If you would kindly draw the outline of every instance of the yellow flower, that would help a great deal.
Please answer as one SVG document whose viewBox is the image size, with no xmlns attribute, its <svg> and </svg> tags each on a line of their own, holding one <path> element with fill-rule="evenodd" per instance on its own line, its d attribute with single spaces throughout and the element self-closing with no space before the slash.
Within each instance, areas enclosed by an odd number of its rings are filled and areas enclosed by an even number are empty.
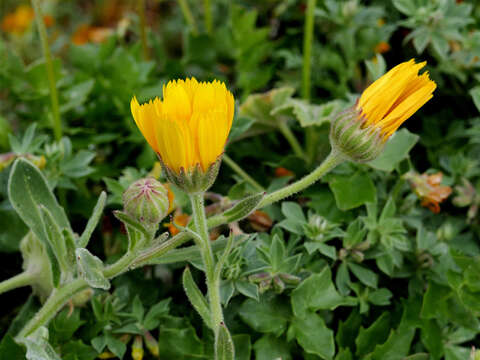
<svg viewBox="0 0 480 360">
<path fill-rule="evenodd" d="M 198 82 L 193 76 L 191 79 L 171 81 L 163 88 L 163 100 L 156 98 L 140 106 L 135 96 L 131 102 L 131 111 L 138 127 L 149 144 L 158 155 L 170 181 L 190 192 L 198 191 L 205 188 L 206 183 L 199 185 L 200 174 L 212 173 L 208 181 L 210 186 L 216 174 L 232 124 L 234 112 L 234 97 L 226 88 L 225 84 L 216 80 L 212 82 Z M 184 187 L 185 183 L 189 184 L 188 189 Z"/>
<path fill-rule="evenodd" d="M 34 11 L 30 6 L 26 5 L 19 5 L 13 13 L 7 15 L 3 18 L 2 25 L 2 30 L 12 33 L 21 34 L 25 32 L 29 27 L 34 18 Z"/>
<path fill-rule="evenodd" d="M 411 116 L 433 96 L 433 92 L 436 88 L 436 84 L 429 77 L 428 71 L 418 76 L 419 70 L 425 66 L 426 62 L 416 64 L 412 58 L 410 61 L 399 64 L 393 68 L 369 86 L 362 94 L 356 106 L 364 119 L 363 128 L 371 126 L 380 130 L 381 135 L 385 141 L 396 131 L 401 124 Z"/>
<path fill-rule="evenodd" d="M 362 94 L 354 106 L 338 114 L 331 124 L 330 138 L 333 149 L 338 153 L 348 159 L 359 162 L 366 162 L 374 159 L 382 152 L 386 142 L 402 123 L 411 116 L 433 96 L 436 85 L 429 77 L 428 72 L 418 75 L 419 70 L 425 66 L 425 62 L 416 64 L 413 59 L 396 66 L 369 86 Z"/>
</svg>

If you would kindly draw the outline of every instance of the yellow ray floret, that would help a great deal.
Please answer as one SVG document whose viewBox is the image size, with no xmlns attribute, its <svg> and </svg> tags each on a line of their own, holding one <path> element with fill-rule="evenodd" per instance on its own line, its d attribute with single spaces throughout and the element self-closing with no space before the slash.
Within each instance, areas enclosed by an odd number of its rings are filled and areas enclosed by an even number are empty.
<svg viewBox="0 0 480 360">
<path fill-rule="evenodd" d="M 429 77 L 428 72 L 418 75 L 419 70 L 425 66 L 426 62 L 416 64 L 412 58 L 410 61 L 399 64 L 393 68 L 369 86 L 362 94 L 357 104 L 357 109 L 360 110 L 362 115 L 365 120 L 364 127 L 372 126 L 380 129 L 385 141 L 394 133 L 401 124 L 411 116 L 430 99 L 432 98 L 436 85 Z"/>
<path fill-rule="evenodd" d="M 194 77 L 184 80 L 174 80 L 163 86 L 163 100 L 156 98 L 144 104 L 140 105 L 135 97 L 131 100 L 131 112 L 138 127 L 149 144 L 160 157 L 164 164 L 179 174 L 182 168 L 187 171 L 199 164 L 204 172 L 212 165 L 223 152 L 232 124 L 234 112 L 234 97 L 226 88 L 225 84 L 216 80 L 212 82 L 198 82 Z"/>
</svg>

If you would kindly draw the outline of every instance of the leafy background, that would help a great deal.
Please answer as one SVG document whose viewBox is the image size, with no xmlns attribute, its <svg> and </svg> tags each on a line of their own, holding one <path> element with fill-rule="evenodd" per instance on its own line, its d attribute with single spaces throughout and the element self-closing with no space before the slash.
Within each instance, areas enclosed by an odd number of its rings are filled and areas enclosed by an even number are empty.
<svg viewBox="0 0 480 360">
<path fill-rule="evenodd" d="M 231 255 L 221 284 L 226 320 L 234 336 L 238 359 L 467 359 L 480 342 L 480 229 L 479 225 L 480 185 L 480 5 L 474 1 L 437 0 L 349 1 L 317 0 L 312 54 L 311 99 L 302 98 L 302 43 L 306 2 L 298 0 L 266 1 L 212 0 L 214 27 L 209 35 L 203 25 L 203 7 L 187 0 L 195 25 L 186 23 L 180 1 L 146 1 L 148 55 L 142 49 L 139 18 L 134 1 L 43 1 L 44 13 L 54 19 L 47 29 L 53 54 L 65 137 L 55 142 L 50 128 L 52 113 L 38 35 L 32 22 L 22 33 L 11 33 L 3 26 L 0 41 L 0 238 L 1 277 L 5 279 L 22 271 L 19 243 L 27 230 L 7 200 L 6 185 L 12 159 L 23 155 L 39 165 L 67 211 L 74 228 L 82 229 L 101 190 L 109 190 L 109 206 L 91 243 L 92 252 L 112 263 L 126 248 L 126 235 L 110 211 L 121 207 L 121 193 L 133 181 L 150 173 L 160 177 L 155 157 L 132 122 L 128 103 L 134 94 L 142 101 L 161 94 L 163 84 L 170 79 L 188 76 L 203 80 L 216 78 L 226 82 L 236 98 L 236 118 L 226 153 L 264 188 L 271 191 L 307 173 L 328 153 L 328 127 L 332 114 L 351 103 L 368 84 L 397 63 L 414 58 L 428 61 L 427 69 L 438 86 L 433 98 L 392 138 L 382 156 L 369 164 L 344 164 L 303 193 L 258 212 L 236 226 L 250 235 Z M 131 359 L 134 339 L 142 339 L 146 359 L 156 358 L 147 346 L 157 345 L 162 359 L 212 358 L 212 337 L 183 295 L 181 276 L 186 260 L 171 265 L 157 264 L 115 278 L 111 292 L 96 290 L 89 301 L 63 309 L 49 325 L 50 342 L 65 360 L 88 360 L 109 356 Z M 12 341 L 12 337 L 41 304 L 26 287 L 1 295 L 0 358 L 23 358 L 23 350 Z M 259 190 L 224 164 L 211 195 L 212 212 L 227 199 L 234 200 Z M 294 148 L 289 133 L 303 145 L 307 129 L 314 129 L 317 141 L 312 159 Z M 453 194 L 436 199 L 440 186 L 426 181 L 439 172 L 443 173 L 442 186 L 448 186 Z M 175 189 L 176 217 L 190 212 L 183 194 Z M 0 4 L 2 18 L 15 11 L 18 1 L 6 0 Z M 101 39 L 78 32 L 81 27 L 105 31 Z M 201 280 L 195 259 L 191 259 L 193 276 Z M 228 231 L 222 228 L 213 232 L 218 235 Z"/>
</svg>

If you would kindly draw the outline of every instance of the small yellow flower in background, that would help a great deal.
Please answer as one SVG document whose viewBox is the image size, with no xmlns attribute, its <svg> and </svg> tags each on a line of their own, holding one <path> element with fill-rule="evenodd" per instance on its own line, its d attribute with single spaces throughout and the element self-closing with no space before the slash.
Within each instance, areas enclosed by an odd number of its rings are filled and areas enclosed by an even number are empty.
<svg viewBox="0 0 480 360">
<path fill-rule="evenodd" d="M 30 27 L 33 21 L 35 16 L 33 8 L 28 5 L 21 5 L 16 8 L 14 12 L 6 15 L 2 20 L 1 27 L 3 31 L 13 34 L 21 35 L 27 31 Z M 44 15 L 44 22 L 47 28 L 54 25 L 55 19 L 50 15 Z"/>
<path fill-rule="evenodd" d="M 156 98 L 140 106 L 135 96 L 131 102 L 131 112 L 138 127 L 149 144 L 158 155 L 168 179 L 188 192 L 194 192 L 203 191 L 210 186 L 217 174 L 220 161 L 232 124 L 234 112 L 234 98 L 223 82 L 216 81 L 210 82 L 198 82 L 194 77 L 184 80 L 170 81 L 163 89 L 163 100 Z"/>
<path fill-rule="evenodd" d="M 5 16 L 2 21 L 2 29 L 6 32 L 18 34 L 23 34 L 30 26 L 34 18 L 34 11 L 30 6 L 26 5 L 19 5 L 14 12 Z"/>
<path fill-rule="evenodd" d="M 425 66 L 426 62 L 416 64 L 413 59 L 397 65 L 370 85 L 362 94 L 354 106 L 338 114 L 332 123 L 330 135 L 332 146 L 341 154 L 353 161 L 364 162 L 372 160 L 381 153 L 387 140 L 398 128 L 402 123 L 410 117 L 432 97 L 437 84 L 429 78 L 428 72 L 418 75 L 419 70 Z"/>
</svg>

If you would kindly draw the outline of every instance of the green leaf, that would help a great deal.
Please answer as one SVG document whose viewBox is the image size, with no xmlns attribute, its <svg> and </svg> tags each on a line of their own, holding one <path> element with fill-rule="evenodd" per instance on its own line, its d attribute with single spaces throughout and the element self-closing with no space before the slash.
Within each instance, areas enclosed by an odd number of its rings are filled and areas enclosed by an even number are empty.
<svg viewBox="0 0 480 360">
<path fill-rule="evenodd" d="M 232 222 L 240 220 L 244 218 L 249 215 L 253 211 L 254 211 L 263 198 L 265 194 L 264 192 L 249 196 L 243 199 L 238 202 L 232 207 L 224 212 L 223 215 L 227 220 L 227 222 Z"/>
<path fill-rule="evenodd" d="M 301 207 L 298 203 L 286 201 L 282 203 L 281 208 L 282 213 L 287 219 L 292 220 L 296 222 L 304 223 L 307 221 Z"/>
<path fill-rule="evenodd" d="M 234 345 L 235 351 L 235 360 L 250 360 L 251 358 L 251 353 L 252 347 L 250 337 L 250 335 L 244 334 L 237 334 L 232 337 Z"/>
<path fill-rule="evenodd" d="M 183 286 L 189 300 L 195 309 L 199 314 L 207 326 L 213 329 L 213 325 L 211 322 L 211 318 L 212 318 L 207 301 L 197 286 L 191 274 L 189 267 L 187 266 L 184 271 L 182 279 L 183 281 Z"/>
<path fill-rule="evenodd" d="M 48 342 L 48 330 L 42 326 L 33 333 L 26 338 L 20 339 L 20 342 L 25 345 L 27 349 L 26 356 L 26 360 L 62 360 L 59 356 Z"/>
<path fill-rule="evenodd" d="M 92 214 L 88 221 L 86 226 L 80 238 L 78 239 L 77 246 L 85 248 L 87 246 L 92 234 L 98 223 L 103 213 L 106 202 L 107 197 L 106 192 L 102 191 L 92 212 Z"/>
<path fill-rule="evenodd" d="M 43 205 L 50 213 L 57 224 L 61 228 L 70 228 L 69 222 L 62 207 L 60 207 L 52 192 L 49 188 L 46 180 L 42 173 L 30 162 L 23 158 L 18 158 L 15 162 L 12 168 L 8 182 L 8 192 L 10 201 L 12 205 L 22 219 L 33 232 L 46 244 L 48 244 L 48 238 L 40 211 L 38 206 Z"/>
<path fill-rule="evenodd" d="M 417 7 L 414 0 L 393 0 L 393 4 L 397 9 L 398 10 L 406 15 L 410 16 L 415 14 L 417 10 Z"/>
<path fill-rule="evenodd" d="M 267 335 L 262 337 L 254 343 L 255 359 L 258 360 L 268 360 L 277 359 L 288 360 L 292 360 L 292 356 L 291 356 L 287 342 L 283 339 L 275 337 L 271 335 Z"/>
<path fill-rule="evenodd" d="M 239 309 L 239 315 L 243 321 L 256 331 L 264 333 L 269 333 L 280 334 L 285 331 L 290 313 L 288 305 L 276 298 L 269 298 L 262 296 L 259 302 L 252 299 L 245 300 Z"/>
<path fill-rule="evenodd" d="M 19 345 L 13 340 L 12 335 L 5 335 L 0 343 L 0 359 L 25 359 L 25 351 L 23 347 Z"/>
<path fill-rule="evenodd" d="M 104 266 L 102 261 L 97 257 L 93 255 L 86 249 L 82 248 L 78 248 L 76 251 L 76 258 L 79 271 L 79 275 L 92 287 L 107 290 L 110 288 L 110 284 L 103 274 Z"/>
<path fill-rule="evenodd" d="M 68 262 L 69 258 L 67 253 L 66 242 L 60 229 L 53 218 L 50 212 L 42 205 L 40 205 L 40 211 L 43 217 L 45 225 L 46 233 L 48 237 L 50 245 L 54 253 L 61 268 L 62 272 L 66 274 L 70 272 L 73 264 Z"/>
<path fill-rule="evenodd" d="M 111 352 L 119 358 L 122 359 L 126 351 L 126 345 L 120 340 L 113 336 L 107 333 L 106 338 L 106 345 Z"/>
<path fill-rule="evenodd" d="M 331 272 L 329 267 L 325 267 L 320 273 L 312 275 L 302 282 L 292 293 L 291 298 L 292 308 L 295 315 L 296 316 L 303 319 L 309 311 L 326 310 L 333 310 L 340 305 L 352 306 L 356 305 L 356 301 L 354 298 L 341 296 L 337 291 L 331 279 Z"/>
<path fill-rule="evenodd" d="M 222 360 L 234 360 L 235 356 L 234 345 L 230 334 L 225 324 L 221 323 L 217 337 L 215 347 L 215 355 L 216 355 L 215 359 Z"/>
<path fill-rule="evenodd" d="M 355 341 L 356 347 L 356 355 L 361 358 L 372 351 L 373 351 L 376 345 L 382 343 L 387 339 L 388 333 L 390 329 L 390 315 L 388 312 L 384 312 L 380 317 L 376 319 L 374 323 L 366 329 L 362 327 L 360 329 L 357 337 Z"/>
<path fill-rule="evenodd" d="M 471 96 L 474 103 L 478 111 L 480 112 L 480 86 L 476 86 L 469 90 L 470 97 Z"/>
<path fill-rule="evenodd" d="M 97 359 L 98 353 L 92 347 L 85 344 L 80 340 L 75 340 L 77 341 L 72 340 L 61 346 L 63 356 L 63 360 L 93 360 Z"/>
<path fill-rule="evenodd" d="M 380 156 L 373 160 L 367 163 L 370 167 L 383 171 L 390 172 L 403 160 L 407 158 L 410 151 L 419 140 L 419 136 L 411 133 L 406 129 L 402 129 L 398 131 L 388 140 L 384 149 Z"/>
<path fill-rule="evenodd" d="M 349 268 L 356 277 L 364 284 L 371 287 L 376 289 L 378 285 L 378 275 L 371 270 L 365 267 L 349 262 L 347 264 Z"/>
<path fill-rule="evenodd" d="M 335 349 L 333 333 L 325 324 L 324 319 L 317 314 L 312 312 L 313 313 L 307 313 L 304 318 L 295 317 L 292 323 L 290 331 L 294 333 L 298 342 L 307 353 L 316 355 L 323 359 L 332 359 L 335 353 Z"/>
<path fill-rule="evenodd" d="M 334 195 L 338 208 L 345 211 L 355 208 L 370 202 L 374 202 L 376 198 L 376 189 L 372 181 L 368 175 L 362 172 L 358 172 L 351 176 L 335 176 L 329 183 L 330 188 L 334 194 Z"/>
<path fill-rule="evenodd" d="M 197 335 L 195 330 L 186 318 L 182 318 L 170 316 L 162 317 L 162 321 L 160 324 L 160 335 L 158 339 L 160 353 L 164 359 L 187 360 L 195 358 L 205 358 L 204 354 L 205 352 L 204 345 Z"/>
</svg>

